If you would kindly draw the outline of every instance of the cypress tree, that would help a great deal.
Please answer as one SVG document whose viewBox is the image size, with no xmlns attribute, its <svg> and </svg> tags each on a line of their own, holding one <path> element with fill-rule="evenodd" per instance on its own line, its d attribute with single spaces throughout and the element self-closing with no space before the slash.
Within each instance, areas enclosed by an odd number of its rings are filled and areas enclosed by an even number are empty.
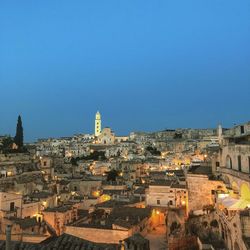
<svg viewBox="0 0 250 250">
<path fill-rule="evenodd" d="M 20 149 L 23 147 L 23 133 L 22 120 L 20 115 L 19 114 L 16 128 L 16 134 L 14 140 L 15 144 L 19 147 L 17 148 Z"/>
</svg>

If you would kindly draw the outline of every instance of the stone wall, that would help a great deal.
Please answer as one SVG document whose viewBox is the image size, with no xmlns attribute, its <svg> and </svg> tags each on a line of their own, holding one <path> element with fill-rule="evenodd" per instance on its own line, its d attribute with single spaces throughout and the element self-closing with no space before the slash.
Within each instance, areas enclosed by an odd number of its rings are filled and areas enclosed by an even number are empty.
<svg viewBox="0 0 250 250">
<path fill-rule="evenodd" d="M 237 145 L 233 144 L 224 147 L 220 156 L 220 160 L 221 166 L 230 168 L 229 164 L 228 159 L 229 156 L 231 159 L 231 164 L 232 164 L 231 168 L 235 170 L 237 170 L 239 169 L 238 162 L 238 157 L 240 154 L 241 158 L 241 171 L 245 173 L 250 173 L 250 165 L 249 167 L 250 161 L 249 159 L 250 155 L 250 145 Z"/>
<path fill-rule="evenodd" d="M 31 203 L 23 203 L 22 206 L 22 212 L 21 216 L 22 218 L 29 217 L 29 216 L 32 217 L 36 215 L 40 212 L 40 202 L 35 202 Z"/>
<path fill-rule="evenodd" d="M 204 206 L 209 205 L 213 205 L 214 203 L 213 197 L 212 190 L 217 190 L 219 186 L 225 188 L 225 184 L 221 181 L 213 181 L 208 179 L 208 176 L 205 175 L 187 174 L 188 196 L 188 211 L 202 210 Z"/>
<path fill-rule="evenodd" d="M 19 234 L 21 235 L 12 235 L 11 238 L 12 241 L 21 241 L 22 239 L 22 242 L 33 243 L 40 243 L 49 238 L 51 236 L 47 235 L 23 235 Z M 0 240 L 1 240 L 5 241 L 6 239 L 6 235 L 4 234 L 0 234 Z"/>
<path fill-rule="evenodd" d="M 80 227 L 66 226 L 66 230 L 65 233 L 78 237 L 82 239 L 98 243 L 118 244 L 120 240 L 124 240 L 132 235 L 132 231 L 124 231 L 118 230 L 106 229 L 90 228 Z"/>
</svg>

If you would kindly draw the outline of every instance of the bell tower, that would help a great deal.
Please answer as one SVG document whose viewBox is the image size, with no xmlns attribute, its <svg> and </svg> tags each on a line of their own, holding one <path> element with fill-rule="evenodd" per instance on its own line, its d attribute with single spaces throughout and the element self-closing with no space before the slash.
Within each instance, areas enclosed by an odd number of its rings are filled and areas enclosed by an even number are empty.
<svg viewBox="0 0 250 250">
<path fill-rule="evenodd" d="M 101 115 L 99 111 L 97 111 L 95 118 L 95 136 L 99 136 L 101 132 Z"/>
</svg>

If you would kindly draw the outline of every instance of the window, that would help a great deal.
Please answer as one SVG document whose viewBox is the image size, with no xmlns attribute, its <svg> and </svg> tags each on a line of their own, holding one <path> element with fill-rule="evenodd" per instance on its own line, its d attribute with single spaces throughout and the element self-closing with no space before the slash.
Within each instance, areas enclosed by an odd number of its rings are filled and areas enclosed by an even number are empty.
<svg viewBox="0 0 250 250">
<path fill-rule="evenodd" d="M 173 205 L 173 201 L 171 199 L 169 202 L 169 205 Z"/>
<path fill-rule="evenodd" d="M 231 169 L 232 167 L 232 161 L 230 156 L 228 155 L 226 158 L 226 167 Z"/>
<path fill-rule="evenodd" d="M 11 202 L 10 205 L 10 211 L 14 211 L 15 209 L 15 202 Z"/>
<path fill-rule="evenodd" d="M 44 160 L 43 166 L 47 166 L 47 162 L 45 161 Z"/>
<path fill-rule="evenodd" d="M 242 170 L 241 167 L 241 156 L 239 154 L 238 159 L 238 170 L 241 171 Z"/>
<path fill-rule="evenodd" d="M 219 167 L 220 166 L 220 162 L 217 161 L 216 163 L 216 167 Z"/>
<path fill-rule="evenodd" d="M 240 127 L 241 134 L 244 134 L 244 126 L 243 125 L 241 126 Z"/>
<path fill-rule="evenodd" d="M 159 199 L 158 201 L 157 199 L 157 205 L 160 205 L 161 204 Z"/>
</svg>

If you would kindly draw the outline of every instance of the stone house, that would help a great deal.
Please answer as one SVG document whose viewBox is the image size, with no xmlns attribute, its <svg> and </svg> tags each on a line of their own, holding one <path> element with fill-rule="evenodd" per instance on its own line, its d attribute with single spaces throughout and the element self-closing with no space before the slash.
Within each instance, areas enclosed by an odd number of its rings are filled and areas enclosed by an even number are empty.
<svg viewBox="0 0 250 250">
<path fill-rule="evenodd" d="M 188 191 L 186 186 L 185 185 L 175 184 L 171 182 L 173 181 L 161 180 L 155 180 L 155 182 L 149 184 L 149 186 L 147 190 L 146 191 L 146 205 L 154 207 L 158 207 L 181 208 L 185 208 L 187 207 L 188 195 Z"/>
<path fill-rule="evenodd" d="M 151 213 L 152 213 L 151 209 L 147 208 L 120 207 L 115 207 L 110 214 L 106 214 L 104 210 L 97 210 L 90 214 L 90 218 L 88 223 L 83 223 L 66 226 L 66 234 L 74 235 L 83 239 L 91 241 L 98 243 L 105 242 L 111 244 L 117 244 L 120 242 L 137 233 L 144 235 L 151 229 Z M 97 234 L 100 237 L 96 237 Z"/>
<path fill-rule="evenodd" d="M 64 233 L 66 228 L 65 227 L 66 225 L 76 221 L 78 218 L 77 207 L 69 205 L 65 205 L 60 207 L 48 208 L 46 209 L 42 212 L 44 221 L 50 225 L 55 231 L 57 235 L 60 235 Z"/>
</svg>

